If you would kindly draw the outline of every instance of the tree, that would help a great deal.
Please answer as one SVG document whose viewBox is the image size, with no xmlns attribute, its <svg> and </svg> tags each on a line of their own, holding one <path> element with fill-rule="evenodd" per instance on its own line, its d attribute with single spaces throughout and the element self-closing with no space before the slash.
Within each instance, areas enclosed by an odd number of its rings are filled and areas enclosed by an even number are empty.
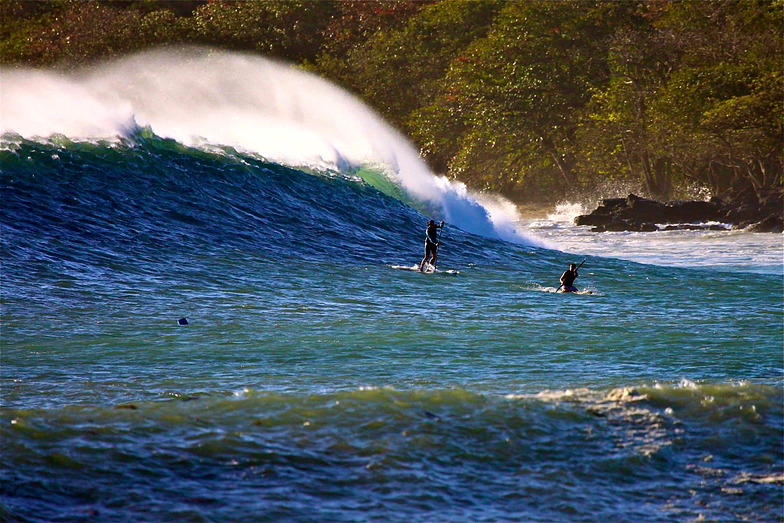
<svg viewBox="0 0 784 523">
<path fill-rule="evenodd" d="M 479 1 L 457 0 L 426 5 L 414 16 L 398 27 L 376 32 L 362 47 L 362 52 L 355 55 L 350 65 L 352 81 L 363 97 L 382 112 L 385 117 L 407 130 L 412 130 L 410 118 L 415 111 L 432 100 L 444 75 L 452 60 L 462 52 L 472 41 L 486 33 L 488 26 L 503 4 L 497 0 Z"/>
<path fill-rule="evenodd" d="M 10 43 L 15 47 L 2 53 L 3 61 L 18 61 L 42 65 L 54 64 L 71 66 L 83 64 L 102 58 L 117 56 L 151 46 L 173 41 L 178 39 L 174 13 L 166 9 L 158 10 L 123 9 L 110 3 L 69 0 L 52 0 L 43 2 L 14 2 L 15 7 L 6 11 L 11 4 L 4 3 L 4 16 L 11 14 L 11 34 L 3 35 L 4 49 Z"/>
<path fill-rule="evenodd" d="M 540 193 L 557 187 L 562 192 L 576 190 L 580 183 L 575 167 L 577 154 L 576 134 L 583 110 L 590 98 L 591 89 L 607 81 L 606 48 L 614 23 L 627 11 L 623 5 L 599 2 L 568 3 L 564 2 L 532 1 L 505 3 L 487 37 L 476 40 L 462 56 L 453 61 L 436 103 L 420 112 L 425 135 L 429 133 L 442 142 L 441 128 L 462 129 L 460 149 L 449 164 L 452 176 L 472 176 L 470 164 L 482 156 L 495 159 L 496 176 L 538 185 Z M 531 193 L 534 187 L 521 187 L 516 183 L 516 190 Z M 449 123 L 456 118 L 461 123 Z"/>
<path fill-rule="evenodd" d="M 319 52 L 322 34 L 337 10 L 337 4 L 333 2 L 254 0 L 211 2 L 196 9 L 191 17 L 182 20 L 190 41 L 236 50 L 250 50 L 297 62 L 314 59 Z"/>
<path fill-rule="evenodd" d="M 666 83 L 681 53 L 670 37 L 655 30 L 653 22 L 661 16 L 662 10 L 660 4 L 649 4 L 629 13 L 625 24 L 619 25 L 610 39 L 607 55 L 610 79 L 604 86 L 594 89 L 588 107 L 588 117 L 580 131 L 580 140 L 585 148 L 584 169 L 606 176 L 613 176 L 613 170 L 618 170 L 615 178 L 638 183 L 650 197 L 665 198 L 671 190 L 671 161 L 656 145 L 652 127 L 651 104 Z M 594 145 L 601 144 L 601 151 Z"/>
<path fill-rule="evenodd" d="M 781 184 L 784 161 L 782 157 L 782 130 L 784 126 L 784 89 L 782 83 L 783 66 L 781 40 L 784 30 L 784 3 L 777 1 L 746 0 L 731 2 L 718 2 L 702 8 L 689 3 L 673 4 L 661 24 L 662 29 L 677 37 L 682 49 L 680 63 L 653 106 L 656 116 L 655 126 L 661 148 L 672 156 L 682 172 L 717 195 L 734 198 L 745 191 L 761 195 Z"/>
</svg>

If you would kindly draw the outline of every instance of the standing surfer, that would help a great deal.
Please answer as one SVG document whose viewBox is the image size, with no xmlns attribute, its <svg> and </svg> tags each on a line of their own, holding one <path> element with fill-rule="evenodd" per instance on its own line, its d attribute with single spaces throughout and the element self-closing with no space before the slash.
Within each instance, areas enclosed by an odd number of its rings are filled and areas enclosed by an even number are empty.
<svg viewBox="0 0 784 523">
<path fill-rule="evenodd" d="M 570 264 L 568 269 L 561 275 L 560 279 L 562 290 L 562 292 L 578 292 L 578 290 L 573 284 L 576 279 L 579 275 L 577 271 L 577 266 L 574 264 Z"/>
<path fill-rule="evenodd" d="M 419 271 L 423 272 L 426 263 L 431 263 L 435 269 L 437 257 L 437 252 L 439 243 L 438 238 L 438 233 L 437 229 L 443 228 L 444 224 L 444 220 L 437 225 L 433 220 L 429 220 L 426 232 L 425 245 L 425 255 L 419 266 Z"/>
</svg>

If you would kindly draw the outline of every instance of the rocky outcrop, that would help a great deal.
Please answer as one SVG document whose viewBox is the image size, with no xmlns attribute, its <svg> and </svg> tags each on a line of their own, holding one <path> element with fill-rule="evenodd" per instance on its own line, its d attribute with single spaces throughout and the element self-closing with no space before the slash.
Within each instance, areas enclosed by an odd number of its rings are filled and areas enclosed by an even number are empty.
<svg viewBox="0 0 784 523">
<path fill-rule="evenodd" d="M 754 223 L 747 227 L 746 230 L 752 232 L 770 232 L 779 233 L 784 232 L 784 219 L 780 216 L 772 215 L 759 222 Z"/>
<path fill-rule="evenodd" d="M 576 217 L 574 221 L 576 225 L 593 226 L 592 232 L 623 231 L 634 231 L 643 232 L 660 230 L 659 224 L 669 224 L 661 230 L 675 230 L 679 229 L 696 230 L 704 229 L 719 230 L 728 228 L 715 223 L 708 225 L 707 222 L 716 222 L 737 228 L 741 228 L 754 232 L 774 232 L 781 233 L 784 229 L 784 204 L 781 190 L 776 190 L 761 198 L 747 199 L 733 203 L 728 203 L 716 198 L 706 201 L 672 201 L 664 203 L 630 194 L 627 198 L 604 199 L 596 209 L 589 214 Z"/>
</svg>

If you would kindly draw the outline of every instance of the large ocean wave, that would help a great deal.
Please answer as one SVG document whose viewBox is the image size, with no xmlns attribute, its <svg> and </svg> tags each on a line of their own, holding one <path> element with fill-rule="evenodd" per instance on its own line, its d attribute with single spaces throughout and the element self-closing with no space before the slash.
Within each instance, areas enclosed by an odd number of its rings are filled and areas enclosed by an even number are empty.
<svg viewBox="0 0 784 523">
<path fill-rule="evenodd" d="M 382 192 L 360 178 L 331 171 L 307 172 L 231 150 L 211 152 L 187 147 L 178 142 L 141 132 L 114 143 L 77 143 L 63 138 L 43 142 L 24 139 L 7 140 L 1 154 L 4 205 L 0 209 L 7 260 L 24 264 L 26 257 L 38 257 L 50 251 L 53 259 L 72 258 L 74 265 L 89 267 L 111 265 L 111 257 L 131 258 L 140 266 L 160 271 L 162 259 L 179 259 L 234 250 L 280 261 L 294 257 L 352 262 L 371 260 L 376 263 L 412 263 L 420 258 L 425 219 L 416 209 Z M 454 263 L 499 258 L 512 253 L 512 244 L 500 243 L 492 254 L 489 245 L 499 242 L 449 226 L 441 233 Z M 384 177 L 384 173 L 365 169 L 366 177 Z"/>
<path fill-rule="evenodd" d="M 518 242 L 542 245 L 539 241 L 515 231 L 515 209 L 496 197 L 486 198 L 471 193 L 461 184 L 433 174 L 405 138 L 349 93 L 310 73 L 256 56 L 197 48 L 151 51 L 70 74 L 24 69 L 3 71 L 0 133 L 14 133 L 26 138 L 63 135 L 73 140 L 99 141 L 124 139 L 147 127 L 157 136 L 174 139 L 182 144 L 207 150 L 227 146 L 293 167 L 342 172 L 363 172 L 362 167 L 378 168 L 418 204 L 421 209 L 473 233 Z"/>
</svg>

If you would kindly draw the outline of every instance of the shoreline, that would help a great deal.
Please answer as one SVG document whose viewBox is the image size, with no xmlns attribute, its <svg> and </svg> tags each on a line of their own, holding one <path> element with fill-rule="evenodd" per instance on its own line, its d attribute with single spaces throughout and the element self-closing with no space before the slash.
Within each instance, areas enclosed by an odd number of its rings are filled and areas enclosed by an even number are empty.
<svg viewBox="0 0 784 523">
<path fill-rule="evenodd" d="M 727 228 L 717 224 L 729 225 L 732 230 L 745 230 L 749 232 L 763 232 L 780 233 L 784 232 L 784 207 L 781 190 L 754 201 L 726 202 L 718 198 L 712 198 L 707 201 L 675 201 L 661 202 L 630 194 L 625 198 L 616 198 L 604 199 L 592 212 L 574 217 L 574 224 L 578 226 L 592 226 L 591 232 L 654 232 L 662 230 L 722 230 Z"/>
</svg>

